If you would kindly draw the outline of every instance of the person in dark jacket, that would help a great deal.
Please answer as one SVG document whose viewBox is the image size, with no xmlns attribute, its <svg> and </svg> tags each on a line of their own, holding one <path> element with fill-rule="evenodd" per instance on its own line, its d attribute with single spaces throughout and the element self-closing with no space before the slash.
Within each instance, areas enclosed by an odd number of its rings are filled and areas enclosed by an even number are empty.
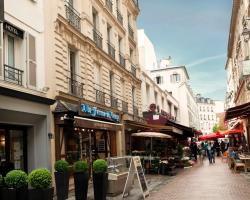
<svg viewBox="0 0 250 200">
<path fill-rule="evenodd" d="M 191 152 L 192 156 L 194 156 L 195 161 L 197 161 L 197 152 L 198 148 L 197 150 L 197 145 L 195 141 L 192 141 L 190 147 Z"/>
</svg>

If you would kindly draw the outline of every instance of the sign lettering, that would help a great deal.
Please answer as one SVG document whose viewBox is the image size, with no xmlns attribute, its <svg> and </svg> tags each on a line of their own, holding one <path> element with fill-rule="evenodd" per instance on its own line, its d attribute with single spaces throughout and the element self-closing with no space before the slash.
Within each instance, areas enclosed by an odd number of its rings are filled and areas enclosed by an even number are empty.
<svg viewBox="0 0 250 200">
<path fill-rule="evenodd" d="M 4 27 L 3 25 L 4 29 L 5 30 L 14 35 L 22 39 L 23 39 L 24 32 L 16 27 L 6 22 L 4 22 Z"/>
<path fill-rule="evenodd" d="M 99 110 L 95 107 L 91 107 L 90 105 L 86 104 L 81 104 L 81 111 L 84 113 L 89 114 L 94 117 L 102 117 L 110 119 L 114 121 L 119 122 L 120 118 L 119 120 L 119 115 L 117 115 L 110 111 L 105 111 Z"/>
</svg>

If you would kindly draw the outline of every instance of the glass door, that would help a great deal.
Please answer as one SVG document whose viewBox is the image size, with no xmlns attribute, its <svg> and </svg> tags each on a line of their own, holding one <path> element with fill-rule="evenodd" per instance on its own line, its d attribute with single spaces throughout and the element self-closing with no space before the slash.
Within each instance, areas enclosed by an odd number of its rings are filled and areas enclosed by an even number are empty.
<svg viewBox="0 0 250 200">
<path fill-rule="evenodd" d="M 5 176 L 8 171 L 15 169 L 20 169 L 26 171 L 27 171 L 27 156 L 26 135 L 26 129 L 24 128 L 14 128 L 6 126 L 0 125 L 0 173 Z"/>
</svg>

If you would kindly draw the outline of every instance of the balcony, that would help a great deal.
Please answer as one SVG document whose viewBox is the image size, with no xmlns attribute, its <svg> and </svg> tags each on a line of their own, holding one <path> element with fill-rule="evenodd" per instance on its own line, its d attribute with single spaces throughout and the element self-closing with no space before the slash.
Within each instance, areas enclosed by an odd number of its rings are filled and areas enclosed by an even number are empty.
<svg viewBox="0 0 250 200">
<path fill-rule="evenodd" d="M 128 113 L 128 103 L 124 101 L 122 101 L 122 111 L 126 113 Z"/>
<path fill-rule="evenodd" d="M 112 108 L 118 109 L 118 98 L 111 96 L 110 97 L 110 103 Z"/>
<path fill-rule="evenodd" d="M 125 60 L 124 56 L 120 51 L 119 56 L 119 61 L 120 65 L 124 67 L 125 69 Z"/>
<path fill-rule="evenodd" d="M 102 49 L 102 39 L 101 32 L 100 34 L 98 30 L 94 28 L 93 31 L 93 40 L 98 48 Z"/>
<path fill-rule="evenodd" d="M 136 69 L 135 65 L 131 64 L 131 72 L 134 77 L 136 77 Z"/>
<path fill-rule="evenodd" d="M 122 26 L 123 24 L 123 17 L 119 9 L 117 7 L 117 19 Z"/>
<path fill-rule="evenodd" d="M 139 112 L 138 108 L 139 107 L 133 106 L 133 114 L 134 116 L 138 116 Z"/>
<path fill-rule="evenodd" d="M 128 31 L 129 35 L 133 40 L 134 38 L 134 32 L 130 24 L 128 24 Z"/>
<path fill-rule="evenodd" d="M 115 58 L 115 49 L 113 45 L 108 41 L 107 43 L 108 49 L 108 53 L 114 60 Z"/>
<path fill-rule="evenodd" d="M 69 88 L 69 92 L 70 94 L 78 97 L 83 98 L 83 84 L 75 80 L 75 78 L 69 77 L 68 78 Z"/>
<path fill-rule="evenodd" d="M 80 31 L 81 29 L 80 20 L 81 22 L 80 13 L 74 9 L 72 5 L 68 2 L 65 4 L 66 16 L 67 21 L 68 19 L 69 24 L 73 26 L 75 28 Z"/>
<path fill-rule="evenodd" d="M 113 5 L 112 0 L 106 0 L 106 6 L 111 13 L 113 12 Z"/>
<path fill-rule="evenodd" d="M 4 80 L 18 85 L 22 85 L 23 84 L 22 79 L 23 81 L 23 71 L 13 67 L 6 65 L 4 65 Z"/>
<path fill-rule="evenodd" d="M 96 91 L 96 103 L 98 103 L 104 105 L 105 105 L 105 93 L 101 91 L 97 90 Z"/>
</svg>

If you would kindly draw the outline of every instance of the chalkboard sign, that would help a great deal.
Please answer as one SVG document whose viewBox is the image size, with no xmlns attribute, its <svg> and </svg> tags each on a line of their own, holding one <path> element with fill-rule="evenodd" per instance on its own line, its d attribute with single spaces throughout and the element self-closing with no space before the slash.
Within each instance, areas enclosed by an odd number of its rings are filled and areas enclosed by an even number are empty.
<svg viewBox="0 0 250 200">
<path fill-rule="evenodd" d="M 149 192 L 146 180 L 142 167 L 141 163 L 140 158 L 139 156 L 135 156 L 131 159 L 129 171 L 125 186 L 123 193 L 123 197 L 124 197 L 129 194 L 130 189 L 131 190 L 134 177 L 135 172 L 136 173 L 139 183 L 143 196 L 144 200 L 148 195 L 149 197 Z"/>
</svg>

